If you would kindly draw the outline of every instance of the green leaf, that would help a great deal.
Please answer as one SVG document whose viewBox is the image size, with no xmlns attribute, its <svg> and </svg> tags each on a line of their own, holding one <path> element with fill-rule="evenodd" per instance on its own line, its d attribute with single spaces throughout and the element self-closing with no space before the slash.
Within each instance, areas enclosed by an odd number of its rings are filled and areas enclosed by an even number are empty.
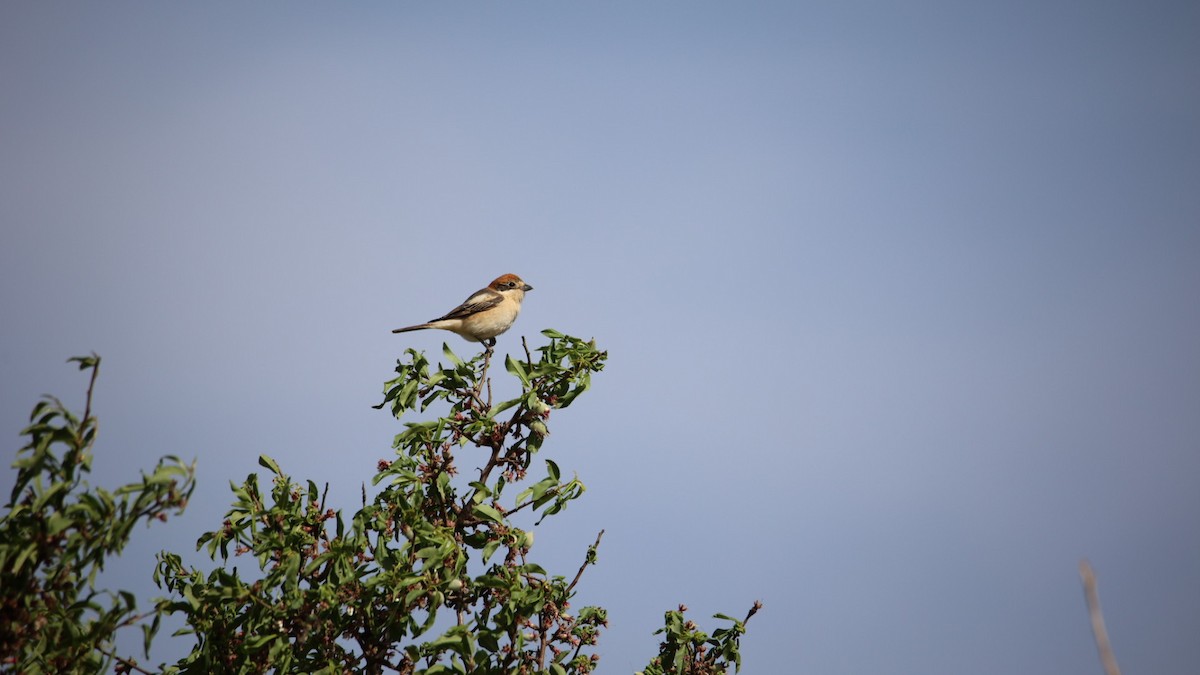
<svg viewBox="0 0 1200 675">
<path fill-rule="evenodd" d="M 441 547 L 437 545 L 425 547 L 416 552 L 415 556 L 420 559 L 429 559 L 437 556 L 441 549 Z"/>
<path fill-rule="evenodd" d="M 525 369 L 525 366 L 519 361 L 513 359 L 510 355 L 506 355 L 505 364 L 506 370 L 515 376 L 528 388 L 530 381 L 529 376 Z"/>
<path fill-rule="evenodd" d="M 11 569 L 14 572 L 20 572 L 21 569 L 24 563 L 28 558 L 36 553 L 37 547 L 35 543 L 30 543 L 27 547 L 23 549 L 16 559 Z"/>
<path fill-rule="evenodd" d="M 276 475 L 280 475 L 282 473 L 277 463 L 273 459 L 263 453 L 258 459 L 258 463 L 265 468 L 266 468 Z"/>
<path fill-rule="evenodd" d="M 264 634 L 253 635 L 246 639 L 246 647 L 252 650 L 256 650 L 278 638 L 278 635 L 268 633 Z"/>
<path fill-rule="evenodd" d="M 398 413 L 413 407 L 418 394 L 419 384 L 419 380 L 413 379 L 406 382 L 400 389 L 395 398 L 395 403 L 396 407 L 394 411 Z"/>
<path fill-rule="evenodd" d="M 488 486 L 481 482 L 477 481 L 471 481 L 468 485 L 476 491 L 472 495 L 472 500 L 477 503 L 484 499 L 492 496 L 492 493 Z"/>
<path fill-rule="evenodd" d="M 161 623 L 162 613 L 156 610 L 151 624 L 142 624 L 144 653 L 147 658 L 149 657 L 151 643 L 158 631 Z"/>
<path fill-rule="evenodd" d="M 474 505 L 473 510 L 476 514 L 490 521 L 498 523 L 504 523 L 504 516 L 495 508 L 486 504 L 480 503 Z"/>
<path fill-rule="evenodd" d="M 489 418 L 493 417 L 497 414 L 513 407 L 523 402 L 524 397 L 518 397 L 513 399 L 507 400 L 498 404 L 494 405 L 488 413 Z"/>
<path fill-rule="evenodd" d="M 535 508 L 540 505 L 538 503 L 546 493 L 549 490 L 558 486 L 558 482 L 551 477 L 547 477 L 536 483 L 520 493 L 517 498 L 518 502 L 522 501 L 527 497 L 532 497 L 535 503 Z"/>
<path fill-rule="evenodd" d="M 445 341 L 443 344 L 443 352 L 447 359 L 451 361 L 456 366 L 462 366 L 463 362 L 451 349 Z"/>
<path fill-rule="evenodd" d="M 89 368 L 98 367 L 101 359 L 94 351 L 88 356 L 78 356 L 69 358 L 66 362 L 77 362 L 79 365 L 79 370 L 85 370 Z"/>
<path fill-rule="evenodd" d="M 485 564 L 495 552 L 502 544 L 501 540 L 497 539 L 486 543 L 482 550 L 482 559 Z"/>
</svg>

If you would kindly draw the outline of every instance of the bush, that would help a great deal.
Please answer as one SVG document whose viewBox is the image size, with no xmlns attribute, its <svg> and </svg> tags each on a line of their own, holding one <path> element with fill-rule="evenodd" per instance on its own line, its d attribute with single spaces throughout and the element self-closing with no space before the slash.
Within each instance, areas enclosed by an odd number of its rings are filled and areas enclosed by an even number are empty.
<svg viewBox="0 0 1200 675">
<path fill-rule="evenodd" d="M 10 569 L 21 591 L 5 595 L 5 662 L 51 670 L 70 663 L 80 672 L 99 672 L 109 666 L 151 672 L 112 653 L 112 631 L 144 619 L 147 650 L 162 614 L 179 613 L 195 642 L 190 654 L 164 671 L 182 673 L 489 673 L 587 674 L 599 662 L 598 639 L 607 622 L 605 609 L 570 605 L 587 566 L 596 563 L 602 530 L 572 575 L 552 574 L 532 560 L 533 525 L 560 512 L 586 491 L 578 477 L 566 477 L 555 461 L 534 459 L 547 437 L 550 417 L 586 391 L 608 357 L 591 343 L 547 329 L 548 344 L 503 364 L 523 388 L 516 398 L 492 403 L 489 350 L 465 362 L 444 346 L 445 364 L 432 365 L 423 353 L 407 350 L 379 403 L 398 419 L 435 408 L 441 412 L 429 419 L 407 422 L 394 440 L 395 459 L 380 462 L 372 482 L 378 491 L 349 517 L 327 505 L 324 491 L 313 480 L 293 481 L 270 456 L 258 459 L 272 481 L 264 487 L 254 473 L 233 488 L 234 502 L 221 528 L 201 535 L 197 544 L 218 565 L 207 571 L 185 566 L 177 553 L 160 553 L 154 579 L 168 593 L 147 616 L 135 615 L 132 596 L 120 592 L 101 622 L 59 609 L 78 602 L 46 594 L 60 585 L 58 569 L 82 570 L 74 557 L 57 567 L 45 567 L 38 542 L 65 530 L 55 508 L 87 518 L 160 518 L 168 508 L 181 508 L 192 488 L 192 471 L 170 458 L 140 484 L 117 492 L 133 500 L 129 509 L 103 507 L 113 499 L 55 472 L 62 466 L 82 466 L 78 458 L 94 439 L 95 424 L 88 411 L 77 421 L 56 400 L 38 405 L 22 476 L 5 520 L 4 587 L 9 590 Z M 707 635 L 685 618 L 682 607 L 666 613 L 662 645 L 644 673 L 709 674 L 740 667 L 739 641 L 746 622 L 719 615 L 733 624 Z M 76 539 L 53 539 L 59 550 L 87 550 L 86 561 L 99 567 L 112 547 L 88 547 L 91 520 L 76 524 Z M 36 460 L 52 442 L 67 444 L 66 461 Z M 75 490 L 74 509 L 50 506 Z M 44 491 L 32 477 L 42 474 L 57 477 Z M 52 624 L 54 633 L 19 628 Z M 30 576 L 35 554 L 42 573 Z M 460 464 L 458 454 L 479 460 Z"/>
<path fill-rule="evenodd" d="M 84 480 L 91 470 L 98 422 L 92 412 L 93 391 L 101 359 L 95 355 L 70 359 L 91 374 L 83 416 L 77 417 L 56 398 L 46 397 L 35 405 L 23 433 L 30 441 L 16 453 L 17 478 L 0 525 L 0 661 L 6 671 L 26 673 L 92 673 L 129 670 L 137 661 L 115 654 L 115 634 L 123 628 L 141 626 L 146 652 L 161 620 L 159 608 L 140 615 L 131 592 L 98 590 L 95 583 L 108 558 L 123 551 L 137 522 L 166 520 L 170 512 L 181 513 L 194 487 L 194 468 L 166 456 L 151 473 L 112 492 L 89 484 Z"/>
</svg>

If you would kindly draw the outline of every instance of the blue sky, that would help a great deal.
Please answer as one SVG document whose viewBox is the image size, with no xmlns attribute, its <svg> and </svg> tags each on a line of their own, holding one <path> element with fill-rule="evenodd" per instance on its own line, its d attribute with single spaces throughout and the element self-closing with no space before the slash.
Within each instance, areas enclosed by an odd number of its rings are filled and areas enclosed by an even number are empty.
<svg viewBox="0 0 1200 675">
<path fill-rule="evenodd" d="M 589 484 L 587 496 L 541 527 L 534 552 L 549 569 L 571 574 L 600 527 L 608 532 L 579 600 L 610 608 L 600 673 L 631 673 L 653 655 L 662 612 L 684 601 L 700 617 L 766 603 L 744 642 L 745 673 L 1098 673 L 1076 566 L 1086 556 L 1095 566 L 1116 655 L 1127 672 L 1193 673 L 1200 655 L 1200 56 L 1200 9 L 1190 3 L 710 3 L 70 3 L 5 4 L 0 10 L 0 426 L 14 455 L 29 408 L 42 392 L 80 402 L 85 381 L 64 359 L 94 350 L 104 357 L 96 407 L 102 422 L 95 482 L 113 486 L 168 452 L 198 460 L 200 488 L 185 516 L 142 532 L 112 576 L 148 601 L 154 551 L 188 552 L 229 506 L 228 481 L 243 479 L 267 452 L 296 478 L 331 482 L 330 501 L 350 510 L 399 425 L 371 407 L 404 348 L 471 350 L 452 334 L 388 332 L 441 314 L 498 274 L 515 271 L 535 287 L 501 353 L 548 326 L 597 341 L 611 359 L 589 394 L 555 417 L 545 454 Z"/>
</svg>

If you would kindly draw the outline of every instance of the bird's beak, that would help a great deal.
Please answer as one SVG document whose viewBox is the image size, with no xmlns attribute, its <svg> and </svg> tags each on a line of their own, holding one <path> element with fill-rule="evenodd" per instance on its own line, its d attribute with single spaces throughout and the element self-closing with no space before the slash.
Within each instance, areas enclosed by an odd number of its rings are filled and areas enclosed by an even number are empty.
<svg viewBox="0 0 1200 675">
<path fill-rule="evenodd" d="M 524 291 L 528 291 L 533 290 L 532 286 L 526 283 L 523 286 L 522 290 Z"/>
</svg>

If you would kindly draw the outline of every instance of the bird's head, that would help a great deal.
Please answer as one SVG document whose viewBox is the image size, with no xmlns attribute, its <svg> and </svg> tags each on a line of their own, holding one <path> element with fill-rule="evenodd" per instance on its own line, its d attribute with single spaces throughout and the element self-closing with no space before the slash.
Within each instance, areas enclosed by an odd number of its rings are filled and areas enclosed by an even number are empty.
<svg viewBox="0 0 1200 675">
<path fill-rule="evenodd" d="M 512 293 L 519 299 L 523 298 L 524 292 L 534 289 L 533 287 L 523 281 L 521 278 L 514 274 L 504 274 L 489 284 L 490 288 L 498 292 L 505 293 Z"/>
</svg>

